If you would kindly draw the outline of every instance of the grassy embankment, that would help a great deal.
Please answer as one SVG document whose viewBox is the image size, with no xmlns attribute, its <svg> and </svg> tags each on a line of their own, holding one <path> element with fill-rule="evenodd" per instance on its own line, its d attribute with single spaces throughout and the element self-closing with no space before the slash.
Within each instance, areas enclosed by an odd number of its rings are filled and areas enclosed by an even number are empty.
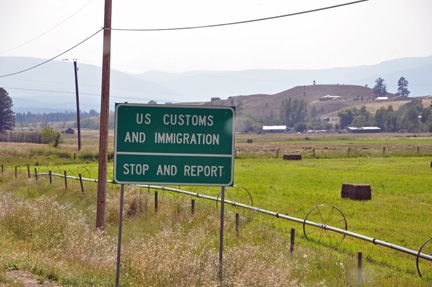
<svg viewBox="0 0 432 287">
<path fill-rule="evenodd" d="M 241 154 L 235 164 L 235 183 L 245 187 L 252 193 L 255 206 L 303 219 L 309 210 L 319 204 L 332 204 L 343 212 L 348 221 L 348 230 L 417 250 L 430 235 L 427 224 L 430 220 L 431 198 L 428 193 L 432 185 L 430 158 L 422 155 L 398 157 L 307 159 L 302 161 L 288 162 L 274 156 L 248 156 Z M 23 167 L 17 180 L 10 168 L 0 179 L 2 210 L 0 214 L 1 240 L 1 263 L 3 267 L 27 269 L 49 278 L 57 279 L 66 286 L 111 285 L 115 275 L 115 245 L 118 217 L 118 186 L 109 190 L 107 206 L 107 234 L 94 233 L 96 188 L 94 184 L 86 183 L 86 191 L 81 194 L 79 184 L 70 182 L 66 191 L 61 180 L 56 179 L 51 186 L 47 178 L 24 180 L 26 172 Z M 364 284 L 387 286 L 393 285 L 426 286 L 430 281 L 419 280 L 415 274 L 415 257 L 410 256 L 352 238 L 347 238 L 339 245 L 329 245 L 320 232 L 310 234 L 311 241 L 304 240 L 301 224 L 228 207 L 226 225 L 224 278 L 226 286 L 247 285 L 275 286 L 300 285 L 354 286 L 358 285 L 355 255 L 362 250 L 365 260 Z M 153 208 L 153 192 L 129 187 L 126 191 L 122 281 L 125 286 L 201 285 L 206 286 L 217 285 L 218 212 L 213 204 L 197 198 L 195 216 L 190 216 L 190 198 L 160 191 L 161 204 L 157 214 Z M 341 183 L 366 183 L 372 185 L 373 197 L 371 201 L 363 202 L 340 199 Z M 43 164 L 46 155 L 57 153 L 58 150 L 43 148 L 45 155 L 34 151 L 31 160 L 26 149 L 14 152 L 2 150 L 2 158 L 11 166 L 26 159 Z M 95 179 L 97 165 L 87 158 L 74 157 L 72 151 L 59 149 L 70 157 L 54 155 L 46 161 L 67 164 L 58 168 L 66 170 L 73 165 L 85 165 Z M 296 250 L 293 256 L 289 255 L 289 229 L 296 228 Z M 219 188 L 181 187 L 187 190 L 217 196 Z M 235 187 L 227 189 L 227 199 L 245 198 L 240 189 Z M 239 238 L 235 233 L 234 212 L 240 212 L 241 219 Z M 422 261 L 424 272 L 430 271 L 431 267 Z M 336 213 L 334 221 L 336 225 L 339 220 Z"/>
</svg>

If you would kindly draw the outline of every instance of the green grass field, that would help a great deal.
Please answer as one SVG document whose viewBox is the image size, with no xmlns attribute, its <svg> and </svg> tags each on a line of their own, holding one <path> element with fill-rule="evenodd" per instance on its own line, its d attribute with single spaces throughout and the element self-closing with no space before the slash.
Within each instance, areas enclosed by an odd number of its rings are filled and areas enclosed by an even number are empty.
<svg viewBox="0 0 432 287">
<path fill-rule="evenodd" d="M 325 204 L 333 206 L 342 212 L 347 221 L 349 231 L 391 243 L 417 251 L 432 234 L 429 224 L 432 218 L 432 180 L 431 153 L 423 152 L 402 155 L 377 153 L 373 156 L 330 156 L 325 158 L 306 156 L 302 161 L 287 161 L 275 156 L 274 151 L 247 154 L 245 149 L 235 160 L 235 186 L 226 189 L 226 199 L 251 204 L 245 188 L 251 193 L 255 207 L 302 219 L 316 206 Z M 418 279 L 416 267 L 416 257 L 351 237 L 346 237 L 340 244 L 341 235 L 306 226 L 309 241 L 304 237 L 302 224 L 227 205 L 227 249 L 236 252 L 250 248 L 265 251 L 272 243 L 288 250 L 289 234 L 291 227 L 296 229 L 296 263 L 309 271 L 291 270 L 289 276 L 280 271 L 280 278 L 294 277 L 299 285 L 314 286 L 321 284 L 327 286 L 356 286 L 361 285 L 355 278 L 357 252 L 363 252 L 366 285 L 385 286 L 427 286 L 432 280 L 432 264 L 421 259 L 420 264 L 425 279 Z M 28 157 L 29 149 L 14 150 L 10 148 L 1 151 L 0 160 L 6 161 L 7 171 L 0 178 L 0 191 L 12 193 L 14 197 L 37 201 L 45 195 L 62 204 L 69 204 L 83 214 L 85 223 L 90 229 L 94 229 L 95 215 L 96 183 L 85 183 L 85 193 L 80 192 L 80 183 L 69 181 L 68 190 L 64 188 L 63 179 L 55 178 L 51 186 L 47 178 L 24 180 L 27 176 L 27 168 L 21 164 L 24 158 L 33 169 L 67 170 L 68 174 L 81 172 L 86 177 L 97 178 L 97 164 L 94 159 L 94 151 L 84 151 L 88 156 L 78 156 L 74 159 L 71 150 L 54 150 L 43 148 L 36 152 L 33 146 L 33 157 Z M 130 209 L 133 203 L 146 212 L 137 217 L 126 218 L 124 229 L 125 253 L 132 252 L 127 259 L 144 268 L 153 268 L 133 260 L 133 247 L 138 241 L 145 245 L 154 240 L 167 228 L 177 240 L 196 240 L 202 246 L 217 250 L 218 238 L 218 211 L 215 204 L 195 197 L 198 217 L 193 221 L 208 227 L 195 226 L 186 214 L 190 211 L 190 197 L 166 191 L 159 191 L 162 202 L 162 217 L 151 215 L 146 211 L 152 209 L 153 191 L 148 194 L 145 188 L 127 192 L 126 206 Z M 320 142 L 328 147 L 339 146 L 346 148 L 352 143 L 383 146 L 426 147 L 431 143 L 430 138 L 405 140 L 395 139 L 373 139 L 363 142 L 355 138 L 344 140 L 330 138 Z M 1 238 L 2 246 L 16 250 L 17 258 L 14 262 L 9 253 L 1 253 L 3 266 L 20 261 L 22 266 L 33 266 L 19 250 L 35 249 L 35 254 L 39 252 L 35 242 L 30 243 L 31 248 L 25 247 L 30 237 L 13 235 L 9 229 Z M 118 186 L 109 186 L 109 199 L 107 203 L 107 231 L 114 242 L 116 237 L 118 217 Z M 356 183 L 369 184 L 372 189 L 372 200 L 360 201 L 340 198 L 343 183 Z M 319 214 L 313 211 L 307 219 L 318 222 L 323 218 L 337 227 L 341 227 L 341 214 L 331 207 L 322 207 Z M 131 269 L 121 274 L 128 283 L 123 286 L 135 286 L 137 281 L 150 278 L 138 267 L 123 263 Z M 182 186 L 180 189 L 217 197 L 221 189 L 217 187 Z M 246 272 L 236 265 L 236 260 L 252 262 L 228 252 L 234 261 L 230 270 L 236 274 L 226 286 L 234 286 L 235 280 L 242 280 L 236 272 Z M 58 270 L 48 261 L 54 275 L 66 282 L 79 282 L 62 269 Z M 237 240 L 233 234 L 233 213 L 240 213 L 241 241 Z M 110 286 L 92 270 L 83 282 L 70 286 L 86 286 L 90 277 L 102 286 Z M 85 274 L 64 257 L 62 262 L 78 274 Z M 215 259 L 213 252 L 205 253 L 203 249 L 197 249 L 198 255 L 207 254 L 208 258 L 199 257 L 202 261 Z M 256 252 L 254 258 L 266 258 L 266 264 L 279 259 Z M 144 281 L 155 286 L 172 285 L 167 281 L 150 281 Z M 300 141 L 293 144 L 298 151 L 311 141 Z M 258 151 L 265 143 L 257 138 L 252 145 Z M 432 242 L 425 246 L 423 252 L 432 255 Z M 18 179 L 14 178 L 13 165 L 20 165 Z M 184 238 L 174 231 L 179 226 L 186 231 Z M 48 248 L 59 248 L 52 242 L 41 244 Z M 237 147 L 252 146 L 239 140 Z M 290 258 L 282 264 L 296 264 Z M 270 247 L 273 256 L 280 251 Z M 282 145 L 292 145 L 291 141 L 284 141 Z M 205 228 L 199 233 L 191 232 L 196 229 Z M 195 236 L 205 236 L 204 242 Z M 168 242 L 172 249 L 177 243 Z M 44 162 L 44 153 L 50 161 Z M 30 255 L 33 260 L 40 255 Z M 190 266 L 195 273 L 200 272 Z M 345 269 L 341 271 L 342 262 Z"/>
</svg>

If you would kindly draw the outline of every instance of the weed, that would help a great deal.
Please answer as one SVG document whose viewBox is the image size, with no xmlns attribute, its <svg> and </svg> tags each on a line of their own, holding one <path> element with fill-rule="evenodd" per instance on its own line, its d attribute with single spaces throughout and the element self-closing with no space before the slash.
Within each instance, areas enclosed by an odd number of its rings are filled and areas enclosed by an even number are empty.
<svg viewBox="0 0 432 287">
<path fill-rule="evenodd" d="M 19 263 L 15 262 L 10 262 L 12 263 L 6 263 L 5 266 L 8 270 L 18 270 L 19 268 Z"/>
</svg>

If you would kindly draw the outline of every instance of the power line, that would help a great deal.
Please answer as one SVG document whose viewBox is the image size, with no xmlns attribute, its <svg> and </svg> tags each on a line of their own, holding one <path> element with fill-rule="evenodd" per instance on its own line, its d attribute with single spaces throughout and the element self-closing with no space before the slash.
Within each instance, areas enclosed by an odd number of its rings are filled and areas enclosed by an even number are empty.
<svg viewBox="0 0 432 287">
<path fill-rule="evenodd" d="M 76 92 L 69 91 L 65 91 L 51 90 L 39 89 L 21 88 L 8 87 L 4 87 L 5 89 L 18 90 L 30 91 L 41 92 L 58 93 L 73 94 Z M 94 96 L 100 96 L 100 94 L 84 93 L 81 92 L 80 94 Z"/>
<path fill-rule="evenodd" d="M 93 37 L 101 31 L 107 29 L 117 31 L 140 31 L 144 32 L 159 31 L 165 31 L 186 30 L 197 29 L 210 28 L 242 24 L 263 21 L 271 20 L 310 13 L 326 10 L 361 3 L 369 0 L 360 0 L 358 1 L 351 2 L 330 6 L 309 10 L 287 14 L 256 19 L 241 21 L 225 23 L 207 25 L 197 26 L 181 27 L 167 28 L 145 29 L 131 29 L 111 28 L 107 28 L 103 27 L 93 34 L 82 41 L 63 52 L 39 64 L 23 70 L 13 73 L 2 75 L 0 75 L 0 78 L 14 75 L 22 73 L 33 69 L 43 65 L 57 58 L 75 48 L 88 40 Z"/>
<path fill-rule="evenodd" d="M 11 90 L 19 90 L 28 91 L 41 92 L 54 93 L 73 94 L 76 92 L 72 91 L 68 91 L 52 90 L 40 89 L 24 88 L 4 87 L 3 88 Z M 127 96 L 129 97 L 121 96 L 111 96 L 112 98 L 129 99 L 133 99 L 145 101 L 149 101 L 153 99 L 147 98 L 143 98 L 133 97 Z M 81 95 L 94 96 L 100 97 L 102 95 L 93 93 L 80 92 Z M 164 99 L 156 99 L 165 102 L 178 102 L 176 101 L 168 100 Z M 147 92 L 150 93 L 155 93 L 153 92 Z"/>
<path fill-rule="evenodd" d="M 310 13 L 337 8 L 344 6 L 355 4 L 368 1 L 369 0 L 360 0 L 358 1 L 350 2 L 331 6 L 309 10 L 287 14 L 256 19 L 224 23 L 206 25 L 196 26 L 181 27 L 161 28 L 155 28 L 139 29 L 131 28 L 133 29 L 121 28 L 103 28 L 108 29 L 114 31 L 121 31 L 152 32 L 167 31 L 186 30 L 197 29 L 210 28 L 235 25 L 244 24 L 255 22 L 271 20 L 287 17 L 300 15 Z"/>
<path fill-rule="evenodd" d="M 92 0 L 89 2 L 74 13 L 59 23 L 48 30 L 37 36 L 17 46 L 4 51 L 0 51 L 0 54 L 6 53 L 7 52 L 12 51 L 16 49 L 26 45 L 31 42 L 43 36 L 56 28 L 74 16 L 90 4 L 95 0 Z"/>
<path fill-rule="evenodd" d="M 63 55 L 68 52 L 87 41 L 88 40 L 96 35 L 104 29 L 102 28 L 96 32 L 91 35 L 77 44 L 68 49 L 61 53 L 41 63 L 26 69 L 16 72 L 8 74 L 2 75 L 0 75 L 0 78 L 5 77 L 6 77 L 22 73 L 33 69 L 43 65 L 54 60 L 55 59 Z"/>
</svg>

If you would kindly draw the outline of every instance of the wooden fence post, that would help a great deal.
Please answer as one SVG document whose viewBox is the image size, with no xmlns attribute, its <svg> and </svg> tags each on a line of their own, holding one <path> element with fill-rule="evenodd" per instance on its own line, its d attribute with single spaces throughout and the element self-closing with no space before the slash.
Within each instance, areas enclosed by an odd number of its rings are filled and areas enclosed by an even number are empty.
<svg viewBox="0 0 432 287">
<path fill-rule="evenodd" d="M 31 176 L 30 171 L 30 166 L 26 166 L 29 168 L 27 168 L 28 172 L 28 177 L 30 180 Z"/>
<path fill-rule="evenodd" d="M 349 147 L 347 153 L 349 158 L 350 154 L 350 147 Z"/>
<path fill-rule="evenodd" d="M 2 175 L 3 175 L 4 169 L 4 165 L 2 163 L 2 169 L 1 167 L 2 171 Z"/>
<path fill-rule="evenodd" d="M 385 155 L 385 152 L 386 148 L 384 146 L 383 148 L 383 155 Z"/>
</svg>

